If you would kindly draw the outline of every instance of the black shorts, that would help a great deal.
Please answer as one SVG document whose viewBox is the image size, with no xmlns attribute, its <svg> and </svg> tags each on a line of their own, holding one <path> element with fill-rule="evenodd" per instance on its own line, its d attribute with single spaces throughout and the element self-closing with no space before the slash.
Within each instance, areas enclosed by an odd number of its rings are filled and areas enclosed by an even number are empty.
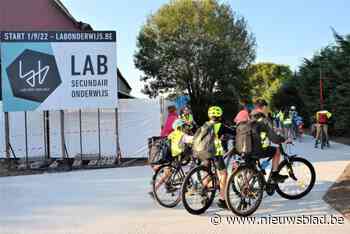
<svg viewBox="0 0 350 234">
<path fill-rule="evenodd" d="M 275 154 L 277 150 L 277 148 L 272 146 L 268 146 L 270 147 L 265 148 L 255 156 L 257 156 L 257 158 L 272 158 Z"/>
</svg>

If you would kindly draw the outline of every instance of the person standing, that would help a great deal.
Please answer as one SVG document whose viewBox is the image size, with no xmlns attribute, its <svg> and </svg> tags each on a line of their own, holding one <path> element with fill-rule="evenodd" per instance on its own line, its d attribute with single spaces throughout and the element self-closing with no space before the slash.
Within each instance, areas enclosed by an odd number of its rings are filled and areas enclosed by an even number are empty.
<svg viewBox="0 0 350 234">
<path fill-rule="evenodd" d="M 316 135 L 315 148 L 319 147 L 318 146 L 318 143 L 322 140 L 320 139 L 321 129 L 324 133 L 326 142 L 328 148 L 329 147 L 329 143 L 328 126 L 328 122 L 332 115 L 329 111 L 325 110 L 321 110 L 316 113 Z"/>
</svg>

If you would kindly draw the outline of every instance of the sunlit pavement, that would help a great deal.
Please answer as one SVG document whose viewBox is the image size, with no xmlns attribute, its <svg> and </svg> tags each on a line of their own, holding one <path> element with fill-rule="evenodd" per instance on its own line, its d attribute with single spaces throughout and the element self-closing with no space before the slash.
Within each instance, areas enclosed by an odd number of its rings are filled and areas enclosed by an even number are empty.
<svg viewBox="0 0 350 234">
<path fill-rule="evenodd" d="M 147 195 L 150 185 L 151 170 L 147 167 L 138 167 L 118 169 L 80 171 L 76 172 L 5 178 L 0 178 L 0 234 L 35 234 L 48 233 L 81 234 L 148 233 L 252 233 L 266 234 L 277 233 L 296 233 L 300 234 L 309 233 L 315 234 L 320 233 L 350 233 L 350 222 L 345 220 L 345 224 L 273 224 L 272 217 L 278 216 L 283 217 L 289 216 L 294 217 L 299 215 L 328 216 L 334 215 L 338 218 L 343 217 L 323 201 L 322 197 L 350 161 L 350 147 L 339 144 L 333 143 L 331 148 L 323 151 L 314 148 L 310 137 L 297 144 L 291 151 L 300 154 L 313 162 L 316 169 L 317 177 L 316 185 L 311 193 L 303 199 L 292 201 L 285 200 L 277 195 L 270 197 L 265 197 L 261 206 L 254 216 L 258 219 L 262 217 L 270 218 L 271 224 L 229 224 L 227 218 L 233 213 L 219 209 L 215 205 L 204 214 L 200 216 L 189 215 L 180 205 L 173 209 L 167 209 L 160 207 Z M 220 224 L 214 225 L 210 222 L 210 217 L 216 214 L 221 215 Z"/>
</svg>

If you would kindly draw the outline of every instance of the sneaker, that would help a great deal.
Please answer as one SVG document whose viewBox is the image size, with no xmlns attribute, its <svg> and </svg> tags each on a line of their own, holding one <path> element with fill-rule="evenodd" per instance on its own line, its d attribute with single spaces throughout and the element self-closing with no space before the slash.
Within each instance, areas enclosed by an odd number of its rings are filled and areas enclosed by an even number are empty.
<svg viewBox="0 0 350 234">
<path fill-rule="evenodd" d="M 225 201 L 221 199 L 219 199 L 217 203 L 217 206 L 220 208 L 224 209 L 228 209 L 228 207 Z"/>
<path fill-rule="evenodd" d="M 290 176 L 285 175 L 281 175 L 276 173 L 277 174 L 273 174 L 271 177 L 272 180 L 276 183 L 282 183 Z"/>
</svg>

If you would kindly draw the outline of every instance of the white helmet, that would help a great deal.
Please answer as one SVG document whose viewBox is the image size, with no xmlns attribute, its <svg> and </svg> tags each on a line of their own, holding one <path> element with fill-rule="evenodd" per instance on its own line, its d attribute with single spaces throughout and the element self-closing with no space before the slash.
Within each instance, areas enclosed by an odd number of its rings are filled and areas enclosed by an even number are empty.
<svg viewBox="0 0 350 234">
<path fill-rule="evenodd" d="M 295 106 L 291 106 L 291 110 L 294 110 L 292 111 L 296 110 L 296 107 Z"/>
</svg>

